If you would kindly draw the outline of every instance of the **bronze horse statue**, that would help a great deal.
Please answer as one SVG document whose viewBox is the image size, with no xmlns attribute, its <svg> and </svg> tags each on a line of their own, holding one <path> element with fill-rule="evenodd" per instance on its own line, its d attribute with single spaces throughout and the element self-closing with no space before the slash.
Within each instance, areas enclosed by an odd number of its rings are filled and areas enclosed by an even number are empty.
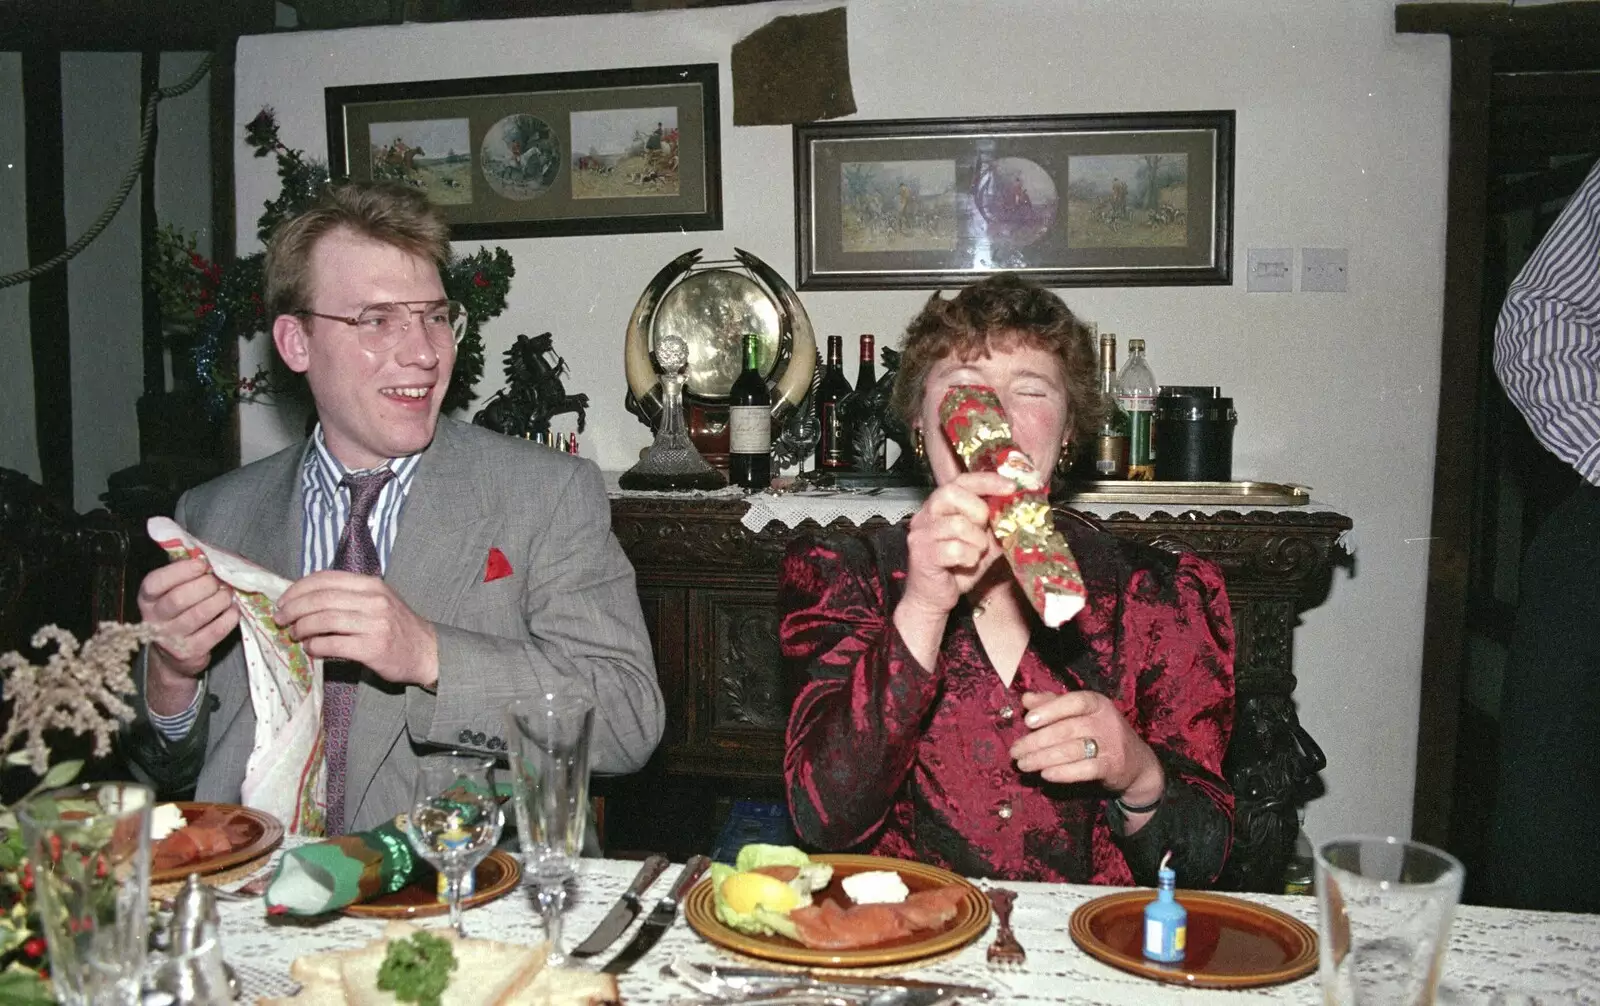
<svg viewBox="0 0 1600 1006">
<path fill-rule="evenodd" d="M 553 351 L 553 335 L 547 331 L 534 338 L 521 333 L 504 355 L 507 386 L 493 395 L 473 418 L 472 423 L 514 437 L 528 437 L 549 432 L 550 420 L 554 415 L 576 413 L 578 433 L 584 431 L 588 398 L 585 393 L 567 394 L 560 378 L 569 369 L 563 359 Z"/>
</svg>

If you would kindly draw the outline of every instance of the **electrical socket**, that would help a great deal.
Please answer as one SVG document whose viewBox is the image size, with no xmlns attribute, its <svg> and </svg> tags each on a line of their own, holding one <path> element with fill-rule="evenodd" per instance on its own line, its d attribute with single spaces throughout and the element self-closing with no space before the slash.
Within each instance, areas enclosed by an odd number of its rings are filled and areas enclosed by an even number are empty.
<svg viewBox="0 0 1600 1006">
<path fill-rule="evenodd" d="M 1293 292 L 1293 248 L 1250 248 L 1247 254 L 1247 292 Z"/>
<path fill-rule="evenodd" d="M 1346 248 L 1308 248 L 1301 248 L 1302 274 L 1300 288 L 1302 292 L 1348 292 L 1348 253 Z"/>
</svg>

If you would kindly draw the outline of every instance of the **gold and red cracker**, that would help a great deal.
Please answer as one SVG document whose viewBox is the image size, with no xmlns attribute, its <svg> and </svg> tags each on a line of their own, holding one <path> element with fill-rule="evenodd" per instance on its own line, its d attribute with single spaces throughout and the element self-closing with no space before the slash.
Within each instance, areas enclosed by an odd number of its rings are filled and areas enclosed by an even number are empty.
<svg viewBox="0 0 1600 1006">
<path fill-rule="evenodd" d="M 1048 499 L 1048 481 L 1013 441 L 1006 413 L 994 390 L 986 386 L 966 385 L 950 387 L 940 405 L 940 418 L 945 435 L 969 471 L 994 471 L 1009 478 L 1017 488 L 1013 493 L 989 498 L 990 526 L 1027 597 L 1046 625 L 1054 628 L 1073 618 L 1085 605 L 1086 593 L 1080 569 L 1064 538 L 1056 531 Z"/>
</svg>

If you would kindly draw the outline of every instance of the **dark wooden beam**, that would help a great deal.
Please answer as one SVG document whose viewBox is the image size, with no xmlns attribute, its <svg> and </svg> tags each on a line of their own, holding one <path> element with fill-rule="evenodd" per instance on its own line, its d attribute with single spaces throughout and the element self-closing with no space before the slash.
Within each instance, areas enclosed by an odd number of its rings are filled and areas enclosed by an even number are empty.
<svg viewBox="0 0 1600 1006">
<path fill-rule="evenodd" d="M 1493 101 L 1497 106 L 1504 103 L 1565 105 L 1600 101 L 1600 70 L 1591 69 L 1557 73 L 1496 73 L 1492 86 Z"/>
<path fill-rule="evenodd" d="M 48 493 L 68 507 L 74 506 L 73 465 L 73 430 L 67 272 L 64 265 L 33 278 L 29 283 L 29 315 L 36 437 L 43 486 Z M 42 264 L 61 252 L 67 245 L 64 194 L 61 62 L 59 50 L 30 49 L 23 52 L 24 149 L 27 207 L 26 222 L 29 265 Z"/>
<path fill-rule="evenodd" d="M 234 39 L 241 34 L 271 31 L 275 22 L 275 0 L 81 0 L 0 0 L 0 35 L 4 48 L 15 50 L 38 48 L 75 51 L 211 50 L 221 39 Z"/>
<path fill-rule="evenodd" d="M 1491 192 L 1490 211 L 1497 214 L 1536 207 L 1558 201 L 1565 202 L 1592 170 L 1597 156 L 1588 156 L 1533 175 L 1504 182 Z"/>
<path fill-rule="evenodd" d="M 1571 2 L 1522 7 L 1479 2 L 1453 3 L 1414 2 L 1397 4 L 1395 10 L 1395 30 L 1402 33 L 1438 33 L 1456 36 L 1479 36 L 1503 39 L 1562 31 L 1584 31 L 1600 33 L 1600 5 L 1590 0 L 1575 0 Z"/>
<path fill-rule="evenodd" d="M 1480 333 L 1483 292 L 1483 253 L 1487 220 L 1489 109 L 1493 44 L 1488 38 L 1452 37 L 1452 59 L 1446 262 L 1441 369 L 1429 559 L 1412 835 L 1440 847 L 1448 844 L 1462 681 L 1463 631 L 1470 572 L 1475 462 L 1474 446 L 1479 426 L 1475 400 L 1483 364 Z"/>
<path fill-rule="evenodd" d="M 764 2 L 764 0 L 430 0 L 422 0 L 419 20 L 459 20 L 640 12 L 727 6 Z M 435 7 L 436 13 L 431 17 L 427 9 Z"/>
<path fill-rule="evenodd" d="M 1490 147 L 1490 175 L 1514 174 L 1548 169 L 1553 158 L 1586 156 L 1596 150 L 1596 134 L 1593 128 L 1574 128 L 1570 129 L 1553 129 L 1539 134 L 1525 134 L 1516 141 L 1497 137 Z"/>
<path fill-rule="evenodd" d="M 160 395 L 166 390 L 160 303 L 158 292 L 152 280 L 152 266 L 158 255 L 156 237 L 158 225 L 155 201 L 155 181 L 159 126 L 152 129 L 141 174 L 139 191 L 142 292 L 142 335 L 143 391 L 144 395 Z M 160 86 L 161 52 L 146 50 L 141 57 L 140 92 L 139 106 L 141 113 Z M 142 445 L 141 456 L 148 453 L 148 445 Z"/>
<path fill-rule="evenodd" d="M 215 48 L 209 82 L 209 133 L 211 176 L 211 259 L 225 266 L 236 258 L 236 222 L 234 192 L 234 149 L 235 45 L 232 39 Z M 236 406 L 230 410 L 230 430 L 224 463 L 227 468 L 237 467 L 240 462 L 239 410 Z M 237 372 L 237 342 L 230 342 L 224 349 L 231 372 Z"/>
</svg>

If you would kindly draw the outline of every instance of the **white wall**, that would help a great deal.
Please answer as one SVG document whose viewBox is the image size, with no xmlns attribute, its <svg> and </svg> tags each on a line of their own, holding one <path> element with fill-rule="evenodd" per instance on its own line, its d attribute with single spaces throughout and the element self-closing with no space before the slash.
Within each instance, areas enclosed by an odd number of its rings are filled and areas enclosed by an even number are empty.
<svg viewBox="0 0 1600 1006">
<path fill-rule="evenodd" d="M 135 404 L 142 391 L 142 312 L 139 190 L 137 186 L 105 232 L 68 265 L 75 506 L 79 511 L 97 508 L 109 475 L 140 460 Z M 134 157 L 141 119 L 138 53 L 64 53 L 62 59 L 63 148 L 67 242 L 75 241 L 103 211 Z M 201 234 L 201 250 L 210 249 L 209 89 L 204 81 L 186 95 L 163 102 L 158 121 L 156 200 L 160 218 Z M 27 283 L 0 290 L 0 408 L 0 463 L 39 479 Z M 0 51 L 0 274 L 28 268 L 21 56 Z M 169 87 L 184 78 L 203 56 L 193 53 L 164 54 L 160 84 Z"/>
<path fill-rule="evenodd" d="M 42 477 L 35 435 L 32 357 L 27 284 L 0 289 L 0 356 L 7 364 L 0 367 L 0 460 L 0 466 L 18 470 L 37 481 Z M 0 52 L 0 274 L 7 274 L 28 268 L 26 217 L 25 142 L 22 92 L 22 59 L 19 53 Z"/>
<path fill-rule="evenodd" d="M 80 512 L 98 507 L 110 473 L 139 461 L 139 440 L 135 404 L 142 390 L 142 297 L 139 282 L 141 253 L 137 189 L 101 236 L 68 264 L 68 308 L 71 330 L 74 504 Z M 68 242 L 77 239 L 105 209 L 135 151 L 139 130 L 139 53 L 63 53 L 62 64 L 64 202 Z"/>
<path fill-rule="evenodd" d="M 1445 38 L 1394 35 L 1391 0 L 962 0 L 934 5 L 903 0 L 849 0 L 852 79 L 861 119 L 1237 108 L 1235 285 L 1227 287 L 1067 290 L 1067 303 L 1108 331 L 1146 338 L 1158 380 L 1225 385 L 1240 409 L 1234 477 L 1299 481 L 1354 518 L 1360 541 L 1358 576 L 1338 575 L 1327 602 L 1307 613 L 1295 639 L 1302 719 L 1329 753 L 1328 795 L 1311 808 L 1307 825 L 1315 836 L 1348 829 L 1410 831 L 1441 314 L 1449 62 Z M 719 258 L 738 245 L 793 277 L 791 133 L 787 127 L 733 128 L 729 46 L 772 17 L 837 5 L 771 4 L 736 8 L 252 36 L 239 45 L 236 120 L 242 125 L 264 105 L 275 106 L 287 144 L 324 155 L 323 88 L 336 85 L 713 60 L 722 66 L 724 230 L 720 232 L 504 241 L 518 269 L 506 314 L 486 328 L 488 371 L 478 390 L 485 397 L 501 386 L 497 357 L 518 333 L 551 330 L 571 369 L 567 388 L 589 392 L 594 407 L 583 452 L 610 469 L 626 468 L 650 434 L 621 408 L 623 332 L 631 306 L 657 268 L 685 249 L 702 246 Z M 1242 263 L 1247 247 L 1348 247 L 1351 293 L 1246 295 Z M 927 292 L 806 293 L 803 298 L 819 334 L 875 331 L 892 344 Z M 254 247 L 254 211 L 279 190 L 271 160 L 255 160 L 241 143 L 236 153 L 240 249 Z M 247 461 L 289 441 L 294 424 L 277 422 L 268 408 L 251 408 L 241 417 Z M 271 346 L 259 337 L 241 350 L 248 366 Z"/>
</svg>

